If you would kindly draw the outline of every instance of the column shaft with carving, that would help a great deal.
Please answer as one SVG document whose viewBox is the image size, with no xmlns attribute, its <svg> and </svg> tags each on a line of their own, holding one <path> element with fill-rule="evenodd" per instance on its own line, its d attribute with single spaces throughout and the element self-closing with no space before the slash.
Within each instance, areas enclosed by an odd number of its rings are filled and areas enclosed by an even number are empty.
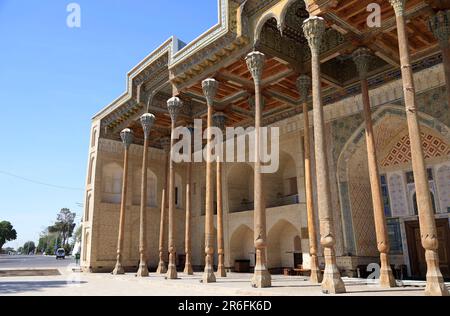
<svg viewBox="0 0 450 316">
<path fill-rule="evenodd" d="M 450 37 L 450 10 L 446 10 L 444 11 L 440 11 L 431 17 L 429 21 L 429 26 L 434 35 L 438 40 L 440 47 L 442 51 L 444 71 L 445 73 L 446 86 L 447 94 L 447 101 L 450 107 L 450 45 L 449 41 Z"/>
<path fill-rule="evenodd" d="M 324 115 L 322 103 L 320 53 L 322 38 L 325 31 L 325 21 L 319 17 L 311 17 L 304 22 L 303 28 L 305 36 L 311 49 L 313 102 L 315 146 L 316 169 L 318 204 L 321 240 L 321 244 L 324 248 L 325 266 L 325 270 L 322 283 L 322 289 L 324 293 L 346 293 L 345 286 L 341 278 L 336 262 L 335 248 L 336 240 L 331 201 L 331 194 L 328 161 L 326 147 Z"/>
<path fill-rule="evenodd" d="M 220 277 L 227 277 L 225 268 L 224 255 L 224 240 L 223 207 L 223 203 L 222 172 L 223 164 L 218 154 L 216 164 L 216 179 L 217 201 L 217 236 L 218 258 L 218 264 L 217 275 Z M 225 129 L 225 122 L 226 118 L 224 113 L 218 111 L 213 117 L 214 125 L 218 128 L 223 132 Z"/>
<path fill-rule="evenodd" d="M 162 191 L 161 204 L 160 230 L 159 241 L 159 262 L 157 270 L 157 274 L 167 274 L 166 259 L 166 253 L 167 255 L 166 246 L 166 238 L 167 216 L 168 197 L 169 171 L 170 149 L 170 139 L 165 138 L 161 142 L 164 151 L 166 156 L 165 158 L 164 179 L 164 186 Z"/>
<path fill-rule="evenodd" d="M 246 56 L 247 65 L 252 75 L 255 85 L 255 156 L 254 179 L 254 234 L 256 254 L 256 262 L 254 274 L 252 281 L 252 286 L 258 288 L 265 288 L 271 286 L 271 276 L 267 268 L 266 257 L 267 246 L 266 215 L 265 203 L 263 191 L 263 175 L 261 171 L 261 154 L 262 150 L 261 131 L 262 122 L 261 89 L 261 85 L 262 75 L 265 63 L 265 55 L 259 52 L 253 52 Z"/>
<path fill-rule="evenodd" d="M 169 99 L 167 103 L 169 112 L 172 120 L 171 125 L 171 144 L 170 148 L 169 171 L 169 186 L 168 190 L 169 194 L 169 241 L 168 245 L 169 255 L 169 262 L 166 277 L 168 279 L 177 279 L 176 254 L 176 231 L 175 208 L 175 175 L 174 156 L 173 148 L 175 143 L 174 134 L 177 120 L 178 116 L 180 110 L 183 105 L 182 101 L 178 97 L 174 97 Z"/>
<path fill-rule="evenodd" d="M 360 76 L 363 105 L 363 111 L 365 124 L 368 164 L 370 182 L 376 233 L 378 251 L 380 252 L 381 269 L 380 274 L 380 286 L 386 288 L 396 287 L 396 283 L 392 271 L 390 264 L 389 257 L 390 246 L 388 236 L 387 225 L 384 210 L 384 206 L 381 189 L 380 176 L 377 157 L 375 138 L 374 134 L 367 76 L 369 67 L 373 56 L 370 50 L 366 48 L 359 48 L 353 54 L 353 59 L 357 67 Z"/>
<path fill-rule="evenodd" d="M 218 82 L 213 79 L 207 79 L 202 82 L 203 91 L 207 100 L 208 113 L 207 116 L 207 146 L 206 169 L 206 194 L 205 217 L 205 267 L 203 277 L 202 279 L 203 283 L 212 283 L 216 282 L 213 265 L 214 247 L 214 193 L 212 189 L 213 185 L 212 179 L 213 165 L 213 158 L 211 154 L 212 138 L 212 133 L 211 129 L 213 126 L 213 107 L 214 99 L 216 95 L 218 87 Z"/>
<path fill-rule="evenodd" d="M 137 274 L 138 277 L 147 277 L 149 274 L 147 263 L 147 194 L 147 172 L 148 164 L 149 138 L 150 132 L 155 120 L 155 116 L 151 114 L 147 113 L 141 117 L 141 124 L 143 128 L 144 134 L 143 163 L 142 164 L 141 190 L 140 211 L 140 236 L 139 247 L 140 259 L 139 268 Z"/>
<path fill-rule="evenodd" d="M 311 283 L 320 283 L 322 280 L 322 275 L 319 267 L 318 254 L 318 248 L 316 230 L 316 218 L 314 209 L 313 186 L 312 172 L 311 153 L 311 142 L 308 103 L 307 102 L 311 86 L 311 78 L 305 75 L 303 75 L 298 78 L 297 85 L 302 101 L 304 120 L 304 159 L 305 181 L 305 188 L 308 224 L 308 231 L 310 247 L 310 271 L 311 269 L 310 280 Z"/>
<path fill-rule="evenodd" d="M 193 161 L 187 162 L 186 169 L 186 205 L 185 234 L 185 256 L 186 254 L 185 262 L 184 273 L 188 275 L 193 275 L 192 260 L 192 256 L 191 233 L 191 227 L 192 217 L 191 213 L 192 201 L 191 191 L 192 179 L 192 167 Z M 192 154 L 191 157 L 192 160 Z"/>
<path fill-rule="evenodd" d="M 128 176 L 129 150 L 130 147 L 133 141 L 133 133 L 130 129 L 126 129 L 121 132 L 121 137 L 124 147 L 124 165 L 122 185 L 122 191 L 120 211 L 119 228 L 118 240 L 117 251 L 117 259 L 115 268 L 112 273 L 112 274 L 116 275 L 125 274 L 124 266 L 122 265 L 125 227 L 125 217 L 127 198 Z"/>
<path fill-rule="evenodd" d="M 415 182 L 417 201 L 419 212 L 419 220 L 422 246 L 424 247 L 427 266 L 427 283 L 425 291 L 425 295 L 442 296 L 448 296 L 449 292 L 444 283 L 443 277 L 441 273 L 439 265 L 438 246 L 439 246 L 435 219 L 433 210 L 426 168 L 422 146 L 421 132 L 419 123 L 412 67 L 410 57 L 408 39 L 406 28 L 405 7 L 404 0 L 389 0 L 395 11 L 396 17 L 402 76 L 404 92 L 404 98 L 411 148 L 412 164 Z"/>
</svg>

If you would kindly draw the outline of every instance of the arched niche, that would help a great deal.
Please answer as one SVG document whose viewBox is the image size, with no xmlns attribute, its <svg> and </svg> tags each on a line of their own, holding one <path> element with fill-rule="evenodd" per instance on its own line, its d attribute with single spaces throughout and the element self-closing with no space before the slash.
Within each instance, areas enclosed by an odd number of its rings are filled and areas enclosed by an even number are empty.
<svg viewBox="0 0 450 316">
<path fill-rule="evenodd" d="M 296 253 L 301 252 L 301 239 L 299 244 L 297 239 L 301 236 L 299 231 L 293 224 L 286 220 L 280 220 L 269 230 L 267 241 L 268 245 L 267 252 L 268 268 L 294 268 L 295 266 L 294 258 Z"/>
<path fill-rule="evenodd" d="M 230 243 L 230 263 L 234 265 L 237 260 L 250 260 L 250 266 L 255 266 L 255 254 L 254 237 L 254 233 L 252 229 L 246 225 L 241 225 L 231 234 Z"/>
<path fill-rule="evenodd" d="M 103 166 L 102 171 L 102 202 L 114 204 L 120 204 L 121 200 L 122 186 L 123 172 L 123 168 L 119 164 L 115 162 L 111 162 Z"/>
<path fill-rule="evenodd" d="M 254 206 L 254 173 L 253 169 L 249 164 L 245 163 L 237 163 L 232 165 L 228 172 L 227 179 L 229 205 L 229 209 L 230 213 L 241 212 L 246 211 L 253 210 Z"/>
<path fill-rule="evenodd" d="M 307 10 L 307 6 L 304 0 L 281 0 L 270 8 L 269 10 L 261 12 L 258 16 L 254 17 L 254 21 L 251 29 L 253 30 L 252 36 L 255 44 L 259 43 L 265 24 L 270 20 L 274 21 L 277 28 L 281 32 L 285 29 L 287 24 L 294 22 L 296 29 L 301 29 L 303 21 L 310 15 Z M 258 1 L 249 0 L 246 4 L 244 11 L 247 15 L 251 15 L 258 7 Z"/>
<path fill-rule="evenodd" d="M 339 194 L 342 216 L 342 223 L 344 228 L 345 248 L 347 254 L 358 255 L 377 255 L 374 227 L 373 210 L 367 162 L 367 152 L 365 138 L 365 124 L 361 124 L 347 141 L 339 156 L 337 164 L 337 174 L 339 190 Z M 405 107 L 394 105 L 385 105 L 378 108 L 372 115 L 372 119 L 374 127 L 375 144 L 377 149 L 378 161 L 381 173 L 387 172 L 381 165 L 386 153 L 390 147 L 390 144 L 407 130 Z M 450 129 L 438 120 L 426 114 L 419 112 L 419 119 L 422 129 L 429 129 L 447 141 L 450 137 Z M 391 195 L 391 206 L 404 209 L 400 212 L 407 212 L 406 189 L 402 183 L 402 173 L 395 173 L 393 169 L 387 180 L 391 186 L 395 181 L 404 192 L 397 191 L 398 197 L 393 201 Z"/>
<path fill-rule="evenodd" d="M 298 202 L 298 184 L 296 163 L 292 156 L 284 151 L 280 151 L 280 167 L 276 173 L 270 174 L 266 174 L 264 177 L 264 190 L 266 201 L 266 207 L 270 208 L 288 205 L 297 204 Z"/>
</svg>

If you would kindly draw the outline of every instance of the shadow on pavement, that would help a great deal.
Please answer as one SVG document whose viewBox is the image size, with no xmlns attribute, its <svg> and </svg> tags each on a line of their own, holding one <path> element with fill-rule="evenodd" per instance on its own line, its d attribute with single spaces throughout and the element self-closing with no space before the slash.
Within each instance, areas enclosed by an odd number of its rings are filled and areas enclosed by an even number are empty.
<svg viewBox="0 0 450 316">
<path fill-rule="evenodd" d="M 59 281 L 25 281 L 21 282 L 0 282 L 0 295 L 24 293 L 34 291 L 42 291 L 43 289 L 58 288 L 62 288 L 67 286 L 76 285 L 86 284 L 88 282 L 82 281 L 77 282 Z"/>
</svg>

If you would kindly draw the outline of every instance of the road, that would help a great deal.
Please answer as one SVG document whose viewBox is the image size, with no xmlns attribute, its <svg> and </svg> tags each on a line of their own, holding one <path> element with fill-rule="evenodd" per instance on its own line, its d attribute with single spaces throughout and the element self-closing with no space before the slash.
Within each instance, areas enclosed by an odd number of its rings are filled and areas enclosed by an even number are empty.
<svg viewBox="0 0 450 316">
<path fill-rule="evenodd" d="M 52 268 L 65 268 L 70 265 L 75 263 L 74 259 L 69 257 L 64 260 L 58 260 L 53 256 L 10 256 L 0 255 L 0 269 L 29 269 Z"/>
</svg>

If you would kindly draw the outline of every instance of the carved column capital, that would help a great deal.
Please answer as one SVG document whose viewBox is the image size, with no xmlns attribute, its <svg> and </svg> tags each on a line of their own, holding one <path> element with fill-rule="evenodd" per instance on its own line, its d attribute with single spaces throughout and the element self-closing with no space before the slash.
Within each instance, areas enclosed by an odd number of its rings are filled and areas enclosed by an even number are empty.
<svg viewBox="0 0 450 316">
<path fill-rule="evenodd" d="M 266 58 L 264 54 L 260 52 L 256 51 L 252 52 L 246 56 L 245 61 L 246 59 L 247 66 L 256 84 L 260 84 L 262 77 L 262 75 L 264 68 Z"/>
<path fill-rule="evenodd" d="M 128 129 L 124 129 L 120 134 L 124 147 L 128 150 L 134 139 L 134 135 L 131 129 L 127 128 Z"/>
<path fill-rule="evenodd" d="M 356 66 L 361 79 L 366 79 L 369 71 L 370 65 L 373 60 L 373 54 L 371 50 L 365 47 L 360 47 L 353 52 L 352 57 L 354 62 Z"/>
<path fill-rule="evenodd" d="M 388 0 L 392 7 L 393 7 L 396 14 L 396 16 L 403 16 L 405 11 L 405 0 Z"/>
<path fill-rule="evenodd" d="M 248 102 L 250 109 L 252 112 L 256 112 L 255 111 L 256 100 L 254 95 L 253 95 L 249 97 Z M 264 96 L 261 96 L 260 101 L 261 110 L 264 111 L 266 104 Z"/>
<path fill-rule="evenodd" d="M 202 82 L 202 86 L 205 97 L 206 97 L 208 106 L 213 106 L 214 99 L 217 93 L 219 86 L 219 82 L 212 78 L 208 78 L 210 79 L 207 79 Z"/>
<path fill-rule="evenodd" d="M 303 22 L 303 31 L 305 36 L 308 41 L 312 53 L 318 53 L 320 52 L 323 36 L 326 29 L 326 24 L 324 19 L 316 16 L 312 16 Z"/>
<path fill-rule="evenodd" d="M 442 47 L 449 47 L 450 31 L 450 9 L 445 11 L 440 11 L 436 14 L 430 17 L 429 22 L 429 28 L 439 42 Z"/>
<path fill-rule="evenodd" d="M 300 95 L 301 103 L 306 103 L 312 86 L 311 79 L 308 75 L 300 75 L 298 78 L 296 83 L 298 91 Z"/>
<path fill-rule="evenodd" d="M 140 119 L 142 127 L 143 127 L 144 134 L 144 138 L 147 139 L 149 137 L 150 133 L 151 130 L 154 124 L 155 120 L 156 119 L 154 115 L 149 113 L 145 113 L 147 114 L 142 115 Z"/>
<path fill-rule="evenodd" d="M 180 111 L 183 106 L 183 102 L 177 97 L 173 97 L 167 101 L 167 105 L 169 113 L 173 122 L 176 122 Z"/>
<path fill-rule="evenodd" d="M 225 128 L 226 121 L 227 119 L 226 115 L 222 112 L 217 112 L 213 115 L 212 119 L 213 119 L 214 126 L 222 130 L 222 132 Z"/>
</svg>

